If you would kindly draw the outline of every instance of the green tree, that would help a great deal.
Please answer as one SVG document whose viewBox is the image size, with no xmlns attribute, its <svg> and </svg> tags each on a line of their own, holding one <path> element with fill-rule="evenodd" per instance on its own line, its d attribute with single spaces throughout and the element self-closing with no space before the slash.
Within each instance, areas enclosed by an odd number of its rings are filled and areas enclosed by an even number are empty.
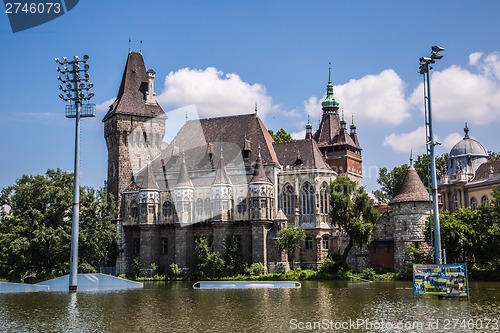
<svg viewBox="0 0 500 333">
<path fill-rule="evenodd" d="M 282 128 L 281 127 L 275 135 L 272 130 L 268 130 L 269 133 L 273 139 L 277 142 L 289 141 L 293 140 L 293 137 Z"/>
<path fill-rule="evenodd" d="M 408 165 L 405 164 L 401 166 L 393 168 L 390 172 L 387 168 L 383 167 L 379 170 L 379 177 L 377 181 L 380 186 L 380 190 L 375 191 L 374 193 L 376 197 L 379 201 L 387 203 L 398 194 L 402 186 L 406 173 L 408 169 Z"/>
<path fill-rule="evenodd" d="M 235 236 L 228 236 L 224 241 L 225 253 L 224 258 L 226 275 L 235 275 L 244 273 L 245 265 L 241 249 L 238 245 L 237 240 Z"/>
<path fill-rule="evenodd" d="M 341 256 L 340 264 L 345 266 L 348 255 L 354 244 L 362 245 L 368 242 L 375 224 L 379 217 L 379 213 L 374 208 L 371 200 L 365 190 L 347 177 L 338 177 L 335 181 L 331 183 L 331 195 L 330 200 L 331 206 L 330 215 L 332 223 L 337 226 L 342 234 L 348 237 L 348 243 Z"/>
<path fill-rule="evenodd" d="M 27 271 L 51 274 L 64 274 L 69 266 L 71 230 L 73 177 L 71 173 L 66 173 L 58 169 L 47 171 L 45 175 L 24 175 L 16 181 L 14 185 L 4 188 L 0 193 L 0 204 L 6 204 L 10 206 L 11 210 L 9 215 L 0 216 L 0 268 L 5 272 L 11 271 L 24 276 Z M 95 269 L 99 265 L 116 260 L 116 252 L 110 250 L 116 247 L 117 233 L 116 226 L 111 223 L 110 213 L 113 206 L 103 199 L 104 191 L 98 191 L 88 188 L 81 188 L 81 209 L 79 253 L 80 263 L 92 265 Z"/>
<path fill-rule="evenodd" d="M 390 171 L 384 167 L 379 170 L 379 176 L 377 180 L 378 184 L 381 186 L 379 190 L 374 191 L 375 196 L 379 201 L 387 203 L 398 194 L 404 181 L 406 173 L 409 167 L 406 163 L 402 165 L 394 168 Z M 430 157 L 426 153 L 418 156 L 414 163 L 414 167 L 423 183 L 427 187 L 429 187 L 430 181 Z M 448 162 L 449 155 L 446 153 L 436 158 L 436 173 L 437 177 L 441 177 L 447 174 Z"/>
<path fill-rule="evenodd" d="M 284 229 L 280 233 L 280 237 L 276 240 L 275 244 L 276 248 L 280 251 L 285 251 L 287 257 L 288 262 L 290 254 L 292 254 L 292 258 L 295 258 L 295 251 L 299 248 L 300 244 L 306 237 L 305 232 L 302 228 L 289 227 Z M 292 260 L 294 265 L 294 260 Z"/>
<path fill-rule="evenodd" d="M 215 277 L 221 276 L 223 269 L 224 265 L 224 261 L 221 256 L 220 253 L 211 249 L 205 236 L 195 240 L 196 245 L 194 253 L 195 255 L 195 265 L 198 271 L 202 277 L 214 278 Z"/>
<path fill-rule="evenodd" d="M 500 153 L 495 152 L 491 151 L 488 151 L 489 159 L 491 161 L 496 161 L 500 160 Z"/>
</svg>

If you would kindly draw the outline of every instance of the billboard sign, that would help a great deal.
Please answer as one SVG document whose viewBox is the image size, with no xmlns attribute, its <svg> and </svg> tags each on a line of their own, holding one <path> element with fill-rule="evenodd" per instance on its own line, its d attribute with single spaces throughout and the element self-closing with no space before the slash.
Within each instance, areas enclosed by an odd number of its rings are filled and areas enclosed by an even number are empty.
<svg viewBox="0 0 500 333">
<path fill-rule="evenodd" d="M 414 264 L 413 269 L 414 295 L 421 295 L 456 296 L 464 297 L 468 297 L 468 284 L 466 268 L 466 264 L 459 263 L 457 264 Z"/>
</svg>

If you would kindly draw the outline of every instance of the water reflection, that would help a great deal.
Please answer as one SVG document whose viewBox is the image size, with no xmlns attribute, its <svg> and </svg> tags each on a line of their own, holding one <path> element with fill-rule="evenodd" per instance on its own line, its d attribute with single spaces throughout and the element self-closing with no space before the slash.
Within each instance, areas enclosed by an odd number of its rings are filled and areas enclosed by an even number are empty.
<svg viewBox="0 0 500 333">
<path fill-rule="evenodd" d="M 190 283 L 147 283 L 144 290 L 130 290 L 117 292 L 83 293 L 70 294 L 60 293 L 0 294 L 0 332 L 289 332 L 300 324 L 328 323 L 331 332 L 474 332 L 476 327 L 457 327 L 445 330 L 445 322 L 453 319 L 457 321 L 500 319 L 500 283 L 471 283 L 471 298 L 470 302 L 451 299 L 440 300 L 433 298 L 414 298 L 410 282 L 351 283 L 346 281 L 316 282 L 303 282 L 301 289 L 205 290 L 193 290 Z M 392 324 L 421 323 L 419 329 L 400 327 L 361 326 L 344 329 L 340 326 L 335 331 L 335 325 L 362 320 L 367 322 Z M 431 327 L 431 323 L 438 323 L 440 327 Z M 320 328 L 308 331 L 329 331 Z"/>
</svg>

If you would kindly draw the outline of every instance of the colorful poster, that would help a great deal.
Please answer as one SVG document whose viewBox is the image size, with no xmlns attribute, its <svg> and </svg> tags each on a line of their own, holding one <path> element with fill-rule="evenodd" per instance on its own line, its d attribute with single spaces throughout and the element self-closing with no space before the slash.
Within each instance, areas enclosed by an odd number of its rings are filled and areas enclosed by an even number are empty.
<svg viewBox="0 0 500 333">
<path fill-rule="evenodd" d="M 413 264 L 414 295 L 425 295 L 458 296 L 467 297 L 468 295 L 466 264 L 445 264 L 441 265 L 437 264 Z"/>
</svg>

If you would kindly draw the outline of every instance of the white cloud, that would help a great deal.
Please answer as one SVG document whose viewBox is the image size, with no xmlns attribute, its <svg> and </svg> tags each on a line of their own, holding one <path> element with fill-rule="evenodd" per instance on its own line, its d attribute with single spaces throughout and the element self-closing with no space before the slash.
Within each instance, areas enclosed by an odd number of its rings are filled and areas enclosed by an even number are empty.
<svg viewBox="0 0 500 333">
<path fill-rule="evenodd" d="M 242 80 L 239 75 L 232 73 L 225 74 L 221 71 L 213 67 L 209 67 L 204 70 L 200 70 L 187 68 L 181 69 L 175 72 L 170 72 L 165 79 L 164 89 L 157 99 L 160 103 L 164 103 L 176 108 L 182 107 L 188 105 L 195 104 L 201 118 L 208 117 L 232 115 L 253 112 L 255 104 L 257 102 L 259 115 L 263 117 L 271 110 L 277 108 L 277 106 L 273 106 L 271 97 L 267 95 L 266 90 L 264 85 L 258 83 L 250 84 Z"/>
<path fill-rule="evenodd" d="M 444 138 L 442 142 L 442 146 L 448 150 L 448 151 L 452 149 L 455 144 L 462 140 L 463 136 L 463 134 L 460 134 L 456 132 L 455 132 L 448 135 Z"/>
<path fill-rule="evenodd" d="M 407 133 L 397 134 L 393 133 L 386 137 L 385 137 L 383 145 L 388 146 L 395 152 L 402 153 L 408 153 L 412 150 L 417 153 L 425 152 L 425 143 L 426 135 L 425 126 L 421 126 L 413 131 Z"/>
<path fill-rule="evenodd" d="M 454 65 L 440 72 L 436 71 L 431 74 L 432 115 L 434 119 L 446 121 L 467 121 L 474 124 L 487 124 L 500 118 L 500 54 L 495 52 L 484 57 L 481 52 L 474 52 L 469 57 L 469 61 L 472 66 L 473 64 L 474 72 Z M 423 113 L 423 88 L 421 83 L 414 91 L 409 100 L 412 105 L 420 107 Z"/>
<path fill-rule="evenodd" d="M 110 99 L 105 101 L 99 104 L 96 104 L 96 109 L 97 113 L 106 113 L 109 109 L 110 105 L 114 102 L 116 98 L 112 98 Z"/>
<path fill-rule="evenodd" d="M 472 65 L 476 65 L 481 57 L 483 56 L 483 53 L 481 52 L 474 52 L 469 55 L 469 64 Z"/>
<path fill-rule="evenodd" d="M 363 124 L 372 123 L 386 123 L 392 125 L 396 125 L 400 124 L 410 117 L 409 109 L 409 104 L 405 98 L 404 94 L 405 90 L 405 84 L 393 69 L 388 69 L 376 75 L 368 75 L 356 80 L 352 80 L 342 85 L 334 86 L 334 94 L 336 99 L 340 104 L 340 109 L 344 110 L 347 118 L 352 114 L 355 118 L 355 122 Z M 304 108 L 307 114 L 319 118 L 321 114 L 321 102 L 325 96 L 319 100 L 316 96 L 312 96 L 304 102 Z"/>
</svg>

